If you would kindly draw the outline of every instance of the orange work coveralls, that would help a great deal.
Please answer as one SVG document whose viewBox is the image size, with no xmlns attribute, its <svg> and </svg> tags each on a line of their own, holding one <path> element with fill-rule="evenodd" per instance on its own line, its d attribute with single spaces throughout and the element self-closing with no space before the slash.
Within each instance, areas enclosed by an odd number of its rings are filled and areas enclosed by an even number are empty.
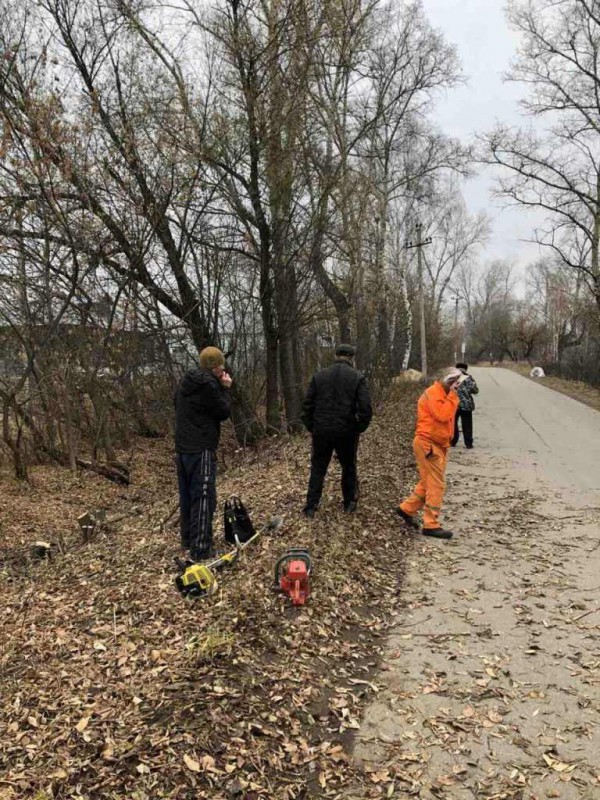
<svg viewBox="0 0 600 800">
<path fill-rule="evenodd" d="M 424 506 L 423 529 L 440 529 L 439 518 L 445 490 L 445 473 L 448 451 L 453 433 L 455 416 L 459 403 L 458 394 L 453 391 L 447 392 L 439 380 L 426 390 L 421 396 L 418 402 L 416 431 L 413 446 L 420 478 L 413 492 L 400 506 L 401 510 L 412 516 Z"/>
</svg>

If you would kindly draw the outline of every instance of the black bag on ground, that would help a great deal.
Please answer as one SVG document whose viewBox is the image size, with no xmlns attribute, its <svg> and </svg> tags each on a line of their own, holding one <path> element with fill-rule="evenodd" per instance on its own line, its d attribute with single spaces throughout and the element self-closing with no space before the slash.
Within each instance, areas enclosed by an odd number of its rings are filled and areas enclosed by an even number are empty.
<svg viewBox="0 0 600 800">
<path fill-rule="evenodd" d="M 236 538 L 241 544 L 245 543 L 255 535 L 255 530 L 249 515 L 239 497 L 233 495 L 225 502 L 224 511 L 224 522 L 225 540 L 231 544 L 236 544 Z"/>
</svg>

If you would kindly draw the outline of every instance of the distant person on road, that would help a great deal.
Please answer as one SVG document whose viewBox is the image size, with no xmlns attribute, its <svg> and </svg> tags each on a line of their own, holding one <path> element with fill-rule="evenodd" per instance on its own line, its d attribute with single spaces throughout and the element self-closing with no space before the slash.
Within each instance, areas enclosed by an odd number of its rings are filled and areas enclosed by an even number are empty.
<svg viewBox="0 0 600 800">
<path fill-rule="evenodd" d="M 475 409 L 475 402 L 472 396 L 479 393 L 478 387 L 474 379 L 468 372 L 468 364 L 461 362 L 456 364 L 456 368 L 462 372 L 465 378 L 458 387 L 459 406 L 456 414 L 454 428 L 454 433 L 451 444 L 454 448 L 458 442 L 460 433 L 459 430 L 459 422 L 460 420 L 465 446 L 468 450 L 473 448 L 473 412 Z"/>
<path fill-rule="evenodd" d="M 213 519 L 216 508 L 216 453 L 219 443 L 221 423 L 231 415 L 230 391 L 232 380 L 225 370 L 224 354 L 217 347 L 207 347 L 200 352 L 200 368 L 188 371 L 179 382 L 174 398 L 176 413 L 175 446 L 180 502 L 181 547 L 189 550 L 192 561 L 206 560 L 213 555 Z"/>
<path fill-rule="evenodd" d="M 445 489 L 445 473 L 448 453 L 454 428 L 454 422 L 459 403 L 458 388 L 460 383 L 465 380 L 464 374 L 458 368 L 449 368 L 441 378 L 424 391 L 418 401 L 416 430 L 413 445 L 413 449 L 419 473 L 419 480 L 412 493 L 396 510 L 405 523 L 414 528 L 420 527 L 414 515 L 424 507 L 422 534 L 443 539 L 450 539 L 454 533 L 441 527 L 439 520 Z"/>
<path fill-rule="evenodd" d="M 364 375 L 353 367 L 355 348 L 347 344 L 340 344 L 335 351 L 335 364 L 316 373 L 311 380 L 304 402 L 302 420 L 312 435 L 311 471 L 304 514 L 309 518 L 313 517 L 320 503 L 324 481 L 333 452 L 337 454 L 342 470 L 342 490 L 345 513 L 352 513 L 356 510 L 358 497 L 357 464 L 357 453 L 359 437 L 369 426 L 372 416 L 372 411 L 369 393 Z"/>
</svg>

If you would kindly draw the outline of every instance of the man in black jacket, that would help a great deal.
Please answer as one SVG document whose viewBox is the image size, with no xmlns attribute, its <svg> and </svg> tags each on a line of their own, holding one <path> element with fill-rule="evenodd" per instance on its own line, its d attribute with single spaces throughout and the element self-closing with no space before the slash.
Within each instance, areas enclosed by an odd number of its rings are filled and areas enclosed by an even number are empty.
<svg viewBox="0 0 600 800">
<path fill-rule="evenodd" d="M 180 381 L 175 394 L 176 422 L 175 443 L 180 502 L 181 545 L 189 550 L 192 560 L 199 561 L 212 556 L 212 523 L 216 505 L 216 452 L 219 443 L 221 422 L 229 417 L 231 412 L 229 389 L 232 383 L 231 377 L 225 372 L 223 352 L 214 347 L 207 347 L 200 352 L 200 369 L 189 370 Z"/>
<path fill-rule="evenodd" d="M 352 367 L 355 349 L 348 344 L 340 344 L 336 350 L 336 361 L 331 367 L 321 370 L 313 376 L 304 402 L 302 419 L 306 427 L 312 434 L 312 449 L 311 468 L 306 505 L 304 512 L 307 517 L 312 518 L 320 502 L 324 481 L 332 455 L 335 450 L 342 469 L 342 488 L 345 512 L 350 513 L 356 511 L 358 490 L 356 461 L 359 435 L 367 429 L 372 417 L 371 402 L 364 375 Z"/>
</svg>

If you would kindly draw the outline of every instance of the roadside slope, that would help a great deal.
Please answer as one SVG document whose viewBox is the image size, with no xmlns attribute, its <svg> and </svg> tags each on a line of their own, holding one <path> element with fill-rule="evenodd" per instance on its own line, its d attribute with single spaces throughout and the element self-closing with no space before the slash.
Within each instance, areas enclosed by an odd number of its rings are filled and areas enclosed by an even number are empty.
<svg viewBox="0 0 600 800">
<path fill-rule="evenodd" d="M 220 592 L 204 602 L 188 605 L 174 591 L 172 561 L 178 541 L 177 530 L 159 531 L 159 522 L 171 508 L 175 494 L 174 470 L 163 467 L 154 497 L 114 531 L 40 566 L 14 556 L 0 574 L 0 591 L 4 605 L 0 629 L 0 800 L 76 798 L 80 800 L 159 800 L 297 799 L 312 796 L 337 797 L 362 774 L 349 766 L 349 741 L 372 689 L 372 680 L 396 598 L 410 540 L 401 534 L 389 511 L 397 500 L 397 487 L 411 476 L 416 387 L 399 388 L 362 440 L 360 452 L 361 500 L 357 515 L 342 514 L 338 471 L 334 468 L 327 485 L 324 505 L 312 524 L 300 516 L 307 483 L 309 438 L 282 439 L 246 455 L 240 467 L 231 466 L 219 485 L 220 504 L 232 492 L 245 499 L 257 524 L 274 514 L 285 515 L 282 532 L 262 539 L 220 582 Z M 290 546 L 309 546 L 314 562 L 313 594 L 307 607 L 295 611 L 272 590 L 274 562 Z"/>
</svg>

